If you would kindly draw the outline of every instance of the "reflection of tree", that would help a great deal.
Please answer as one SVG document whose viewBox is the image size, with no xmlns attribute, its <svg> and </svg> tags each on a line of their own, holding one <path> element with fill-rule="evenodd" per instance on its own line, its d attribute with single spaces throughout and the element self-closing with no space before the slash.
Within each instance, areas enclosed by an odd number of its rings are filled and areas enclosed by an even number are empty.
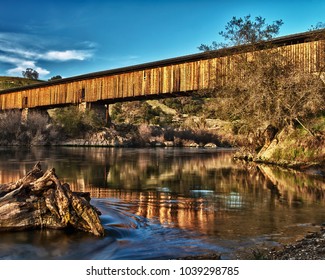
<svg viewBox="0 0 325 280">
<path fill-rule="evenodd" d="M 264 176 L 272 183 L 274 188 L 276 188 L 281 195 L 281 202 L 287 201 L 288 205 L 292 205 L 298 201 L 304 201 L 304 203 L 312 203 L 316 201 L 323 200 L 325 197 L 325 185 L 324 178 L 320 176 L 316 176 L 308 175 L 304 173 L 297 171 L 289 170 L 278 167 L 271 166 L 265 165 L 261 165 L 259 168 Z"/>
<path fill-rule="evenodd" d="M 143 189 L 146 188 L 167 187 L 172 189 L 173 191 L 182 192 L 188 189 L 189 187 L 194 188 L 198 186 L 209 189 L 214 189 L 216 177 L 215 171 L 222 167 L 226 169 L 232 166 L 231 153 L 222 153 L 218 154 L 214 153 L 198 154 L 194 154 L 185 156 L 178 152 L 167 152 L 163 150 L 160 152 L 149 153 L 144 150 L 135 155 L 130 158 L 122 158 L 111 164 L 111 168 L 107 178 L 109 187 L 117 187 L 126 189 L 137 188 Z"/>
</svg>

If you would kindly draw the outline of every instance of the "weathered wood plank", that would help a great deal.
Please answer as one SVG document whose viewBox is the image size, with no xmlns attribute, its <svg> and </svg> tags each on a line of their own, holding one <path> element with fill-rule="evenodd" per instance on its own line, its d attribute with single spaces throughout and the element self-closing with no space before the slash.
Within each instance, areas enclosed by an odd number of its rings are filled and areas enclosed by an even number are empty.
<svg viewBox="0 0 325 280">
<path fill-rule="evenodd" d="M 224 55 L 191 61 L 177 61 L 168 65 L 149 67 L 142 69 L 129 70 L 122 73 L 114 73 L 105 75 L 98 77 L 88 77 L 82 80 L 68 81 L 64 80 L 51 84 L 35 86 L 22 90 L 17 89 L 0 94 L 0 110 L 28 107 L 55 106 L 55 105 L 77 103 L 82 101 L 82 95 L 84 95 L 84 101 L 91 102 L 100 100 L 111 102 L 115 99 L 130 98 L 135 98 L 148 95 L 163 95 L 176 94 L 180 92 L 188 92 L 206 89 L 217 86 L 224 86 L 227 82 L 227 74 L 235 68 L 238 55 L 234 54 Z M 325 69 L 325 39 L 320 40 L 312 41 L 277 46 L 295 65 L 308 72 L 318 72 Z M 246 59 L 250 59 L 249 52 Z"/>
<path fill-rule="evenodd" d="M 58 229 L 72 228 L 91 233 L 97 236 L 104 236 L 104 229 L 101 223 L 98 215 L 100 214 L 98 210 L 90 204 L 90 198 L 89 194 L 72 192 L 68 184 L 61 184 L 53 168 L 44 173 L 41 169 L 40 164 L 36 164 L 33 169 L 29 172 L 21 179 L 14 183 L 4 184 L 0 185 L 0 231 L 12 231 L 47 228 Z"/>
</svg>

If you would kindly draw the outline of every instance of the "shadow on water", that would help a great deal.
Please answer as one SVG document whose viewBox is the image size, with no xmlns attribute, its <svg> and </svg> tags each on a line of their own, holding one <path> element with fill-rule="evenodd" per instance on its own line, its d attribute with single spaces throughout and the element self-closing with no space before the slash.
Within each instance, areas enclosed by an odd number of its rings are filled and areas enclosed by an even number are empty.
<svg viewBox="0 0 325 280">
<path fill-rule="evenodd" d="M 122 149 L 100 148 L 60 148 L 4 149 L 0 149 L 0 184 L 15 181 L 26 173 L 37 161 L 41 161 L 43 168 L 54 167 L 61 181 L 68 182 L 74 191 L 90 191 L 93 203 L 102 213 L 101 219 L 107 235 L 102 238 L 97 238 L 84 233 L 77 233 L 49 230 L 8 233 L 0 233 L 0 259 L 169 259 L 202 254 L 220 252 L 224 258 L 234 258 L 236 251 L 260 244 L 271 246 L 281 243 L 289 242 L 303 236 L 307 231 L 315 230 L 314 224 L 319 225 L 325 221 L 324 204 L 324 194 L 325 184 L 324 177 L 293 172 L 274 167 L 250 165 L 237 163 L 232 160 L 233 151 L 209 149 Z"/>
</svg>

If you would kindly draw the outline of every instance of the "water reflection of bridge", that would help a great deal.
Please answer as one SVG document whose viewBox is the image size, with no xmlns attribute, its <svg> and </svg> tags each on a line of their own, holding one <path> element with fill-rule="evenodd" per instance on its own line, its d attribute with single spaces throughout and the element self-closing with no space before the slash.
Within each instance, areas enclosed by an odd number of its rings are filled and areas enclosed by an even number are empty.
<svg viewBox="0 0 325 280">
<path fill-rule="evenodd" d="M 206 234 L 218 235 L 219 230 L 225 231 L 223 225 L 227 223 L 227 230 L 229 234 L 234 234 L 239 231 L 239 225 L 246 227 L 245 231 L 249 231 L 253 234 L 257 229 L 260 230 L 269 226 L 268 222 L 271 220 L 274 228 L 278 228 L 281 223 L 285 220 L 288 225 L 296 223 L 296 217 L 287 215 L 283 208 L 300 208 L 300 203 L 307 205 L 317 202 L 324 206 L 324 190 L 317 189 L 313 192 L 310 187 L 303 190 L 298 186 L 280 187 L 281 197 L 270 187 L 271 183 L 267 178 L 262 190 L 257 184 L 248 186 L 239 181 L 238 185 L 227 186 L 232 188 L 232 192 L 212 191 L 191 193 L 184 195 L 170 192 L 166 189 L 135 190 L 100 188 L 92 186 L 85 187 L 85 191 L 90 192 L 92 197 L 101 198 L 112 198 L 120 200 L 120 203 L 126 203 L 130 209 L 134 214 L 142 216 L 166 226 L 174 226 L 182 229 L 193 230 Z M 270 213 L 265 212 L 261 209 L 269 209 Z M 246 200 L 253 195 L 254 199 Z M 247 209 L 249 209 L 250 215 L 247 216 Z M 244 194 L 249 191 L 249 195 Z M 297 214 L 299 217 L 299 210 Z"/>
<path fill-rule="evenodd" d="M 240 213 L 247 209 L 252 209 L 249 216 L 245 216 L 246 221 L 261 227 L 265 226 L 263 220 L 254 221 L 260 214 L 261 209 L 269 208 L 271 213 L 277 210 L 281 218 L 290 220 L 281 209 L 286 208 L 299 208 L 301 204 L 308 205 L 316 202 L 324 206 L 325 186 L 323 178 L 311 177 L 305 174 L 292 172 L 269 166 L 249 166 L 232 163 L 232 153 L 226 152 L 209 152 L 202 150 L 203 156 L 197 151 L 183 155 L 184 151 L 170 150 L 135 150 L 123 152 L 119 150 L 109 149 L 95 149 L 82 158 L 87 164 L 81 167 L 72 165 L 68 162 L 57 161 L 49 162 L 48 166 L 55 167 L 62 182 L 66 182 L 70 184 L 72 190 L 90 192 L 92 198 L 114 198 L 119 199 L 121 203 L 127 203 L 133 213 L 140 215 L 167 225 L 176 225 L 181 228 L 195 229 L 201 232 L 213 231 L 218 232 L 218 225 L 231 221 L 232 225 L 231 230 L 235 231 L 236 223 L 244 223 L 233 213 Z M 0 183 L 15 182 L 28 171 L 28 164 L 19 163 L 19 168 L 6 169 L 6 165 L 0 168 Z M 80 153 L 79 149 L 71 149 L 69 157 L 74 158 L 73 153 Z M 279 218 L 268 217 L 265 219 L 273 219 L 276 227 Z"/>
</svg>

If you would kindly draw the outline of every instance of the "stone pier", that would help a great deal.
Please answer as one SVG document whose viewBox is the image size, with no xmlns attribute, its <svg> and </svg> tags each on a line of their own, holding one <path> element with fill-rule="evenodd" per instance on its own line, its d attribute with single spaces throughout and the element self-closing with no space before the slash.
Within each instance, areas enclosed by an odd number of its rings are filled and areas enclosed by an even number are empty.
<svg viewBox="0 0 325 280">
<path fill-rule="evenodd" d="M 47 109 L 33 108 L 24 108 L 22 109 L 21 110 L 21 122 L 26 123 L 30 115 L 34 113 L 38 113 L 44 115 L 48 115 Z"/>
<path fill-rule="evenodd" d="M 109 113 L 109 105 L 107 104 L 91 102 L 83 102 L 79 104 L 79 109 L 83 111 L 88 110 L 90 110 L 96 113 L 99 118 L 107 125 L 108 125 L 112 122 L 111 121 Z"/>
</svg>

